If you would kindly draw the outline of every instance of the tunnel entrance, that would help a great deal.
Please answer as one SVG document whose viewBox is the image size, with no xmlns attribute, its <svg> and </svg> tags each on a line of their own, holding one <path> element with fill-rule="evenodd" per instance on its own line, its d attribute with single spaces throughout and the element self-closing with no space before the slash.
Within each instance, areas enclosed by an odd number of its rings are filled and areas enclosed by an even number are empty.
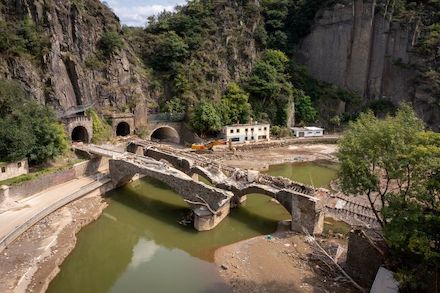
<svg viewBox="0 0 440 293">
<path fill-rule="evenodd" d="M 116 135 L 119 136 L 128 136 L 130 133 L 130 127 L 128 123 L 126 122 L 120 122 L 117 126 L 116 131 Z"/>
<path fill-rule="evenodd" d="M 155 129 L 151 135 L 151 140 L 156 140 L 178 144 L 180 143 L 180 137 L 178 133 L 174 128 L 169 127 L 165 126 L 167 127 L 162 127 Z"/>
<path fill-rule="evenodd" d="M 74 142 L 81 142 L 88 143 L 89 141 L 89 135 L 86 128 L 82 126 L 78 126 L 74 128 L 71 135 L 71 140 Z"/>
</svg>

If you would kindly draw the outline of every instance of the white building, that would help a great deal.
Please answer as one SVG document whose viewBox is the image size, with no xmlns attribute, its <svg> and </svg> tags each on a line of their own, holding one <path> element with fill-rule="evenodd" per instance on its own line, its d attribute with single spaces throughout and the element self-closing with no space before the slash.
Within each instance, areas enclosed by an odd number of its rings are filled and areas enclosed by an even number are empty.
<svg viewBox="0 0 440 293">
<path fill-rule="evenodd" d="M 23 160 L 11 163 L 6 163 L 0 162 L 0 181 L 6 180 L 15 177 L 29 173 L 28 162 L 27 158 Z"/>
<path fill-rule="evenodd" d="M 292 127 L 294 128 L 291 128 L 294 133 L 295 136 L 298 137 L 322 137 L 324 134 L 324 130 L 323 128 L 315 127 L 305 127 L 301 128 L 297 127 Z"/>
<path fill-rule="evenodd" d="M 235 143 L 241 143 L 258 141 L 265 140 L 270 140 L 270 124 L 264 124 L 252 123 L 250 124 L 239 124 L 227 126 L 223 130 L 224 138 L 228 141 L 230 140 Z"/>
</svg>

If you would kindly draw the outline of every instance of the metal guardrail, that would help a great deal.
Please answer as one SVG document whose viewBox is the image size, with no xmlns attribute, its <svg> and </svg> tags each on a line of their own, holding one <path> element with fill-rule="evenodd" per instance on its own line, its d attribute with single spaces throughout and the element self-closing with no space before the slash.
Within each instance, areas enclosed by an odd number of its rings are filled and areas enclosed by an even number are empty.
<svg viewBox="0 0 440 293">
<path fill-rule="evenodd" d="M 186 115 L 185 111 L 181 113 L 165 113 L 149 114 L 148 117 L 149 122 L 179 122 L 183 121 Z"/>
<path fill-rule="evenodd" d="M 0 253 L 10 244 L 28 229 L 42 219 L 60 208 L 77 199 L 82 197 L 91 192 L 103 186 L 112 180 L 109 178 L 103 178 L 103 179 L 89 183 L 78 190 L 74 192 L 68 196 L 57 201 L 48 207 L 37 213 L 24 223 L 18 226 L 12 231 L 5 236 L 4 238 L 0 239 Z"/>
</svg>

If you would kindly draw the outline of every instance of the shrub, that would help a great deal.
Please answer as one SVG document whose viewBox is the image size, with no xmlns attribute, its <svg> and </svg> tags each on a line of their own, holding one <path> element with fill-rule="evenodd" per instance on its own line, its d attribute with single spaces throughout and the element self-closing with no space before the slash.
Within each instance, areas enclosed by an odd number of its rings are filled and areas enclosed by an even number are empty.
<svg viewBox="0 0 440 293">
<path fill-rule="evenodd" d="M 122 37 L 120 36 L 118 32 L 112 31 L 108 31 L 103 34 L 103 35 L 100 40 L 99 39 L 98 45 L 104 56 L 108 58 L 109 57 L 117 50 L 123 48 L 124 44 Z"/>
</svg>

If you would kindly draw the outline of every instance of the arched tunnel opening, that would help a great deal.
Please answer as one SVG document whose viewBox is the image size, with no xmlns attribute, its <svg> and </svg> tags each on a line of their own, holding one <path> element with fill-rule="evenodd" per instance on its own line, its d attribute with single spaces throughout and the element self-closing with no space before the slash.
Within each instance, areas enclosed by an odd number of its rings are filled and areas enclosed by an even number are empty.
<svg viewBox="0 0 440 293">
<path fill-rule="evenodd" d="M 180 143 L 180 137 L 178 133 L 174 128 L 168 127 L 161 127 L 155 130 L 154 130 L 152 134 L 151 135 L 151 140 L 156 140 L 178 144 Z"/>
<path fill-rule="evenodd" d="M 89 141 L 89 136 L 88 132 L 86 128 L 82 126 L 78 126 L 74 128 L 71 135 L 71 140 L 74 142 L 81 142 L 88 143 Z"/>
<path fill-rule="evenodd" d="M 119 122 L 116 129 L 116 135 L 119 136 L 128 136 L 130 133 L 130 125 L 126 122 Z"/>
</svg>

